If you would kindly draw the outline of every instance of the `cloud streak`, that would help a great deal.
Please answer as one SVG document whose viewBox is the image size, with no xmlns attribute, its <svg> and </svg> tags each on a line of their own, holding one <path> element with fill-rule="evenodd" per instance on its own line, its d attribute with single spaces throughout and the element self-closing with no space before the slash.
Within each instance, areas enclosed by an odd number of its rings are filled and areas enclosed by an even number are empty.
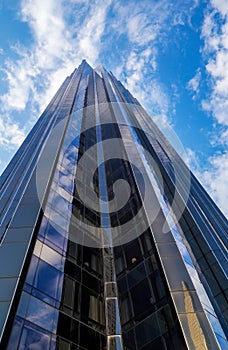
<svg viewBox="0 0 228 350">
<path fill-rule="evenodd" d="M 89 7 L 87 5 L 88 14 L 83 23 L 71 25 L 68 24 L 69 9 L 66 10 L 64 1 L 22 0 L 20 15 L 23 21 L 29 25 L 33 36 L 33 43 L 28 49 L 22 46 L 16 48 L 17 53 L 19 58 L 15 61 L 7 60 L 5 73 L 9 88 L 7 93 L 1 97 L 1 101 L 5 110 L 24 110 L 29 100 L 33 98 L 33 103 L 41 109 L 45 107 L 50 98 L 55 92 L 61 83 L 65 78 L 79 63 L 84 58 L 88 59 L 94 65 L 98 58 L 100 50 L 100 41 L 105 27 L 106 13 L 111 1 L 107 1 L 104 6 L 104 1 L 99 1 Z M 72 11 L 70 15 L 72 18 L 76 9 L 71 1 L 71 7 Z"/>
<path fill-rule="evenodd" d="M 187 84 L 187 88 L 191 93 L 192 91 L 192 99 L 195 100 L 200 91 L 201 74 L 201 70 L 198 68 L 196 73 L 195 75 L 192 79 L 191 78 Z"/>
<path fill-rule="evenodd" d="M 208 162 L 208 166 L 206 170 L 200 171 L 196 170 L 199 179 L 215 201 L 220 207 L 224 213 L 228 215 L 227 205 L 228 197 L 228 153 L 227 149 L 228 143 L 228 71 L 228 9 L 225 1 L 219 0 L 211 0 L 206 13 L 202 29 L 201 36 L 204 41 L 203 54 L 205 58 L 206 62 L 205 68 L 211 85 L 211 91 L 209 97 L 202 101 L 202 108 L 211 114 L 216 122 L 220 124 L 219 134 L 212 141 L 213 146 L 223 146 L 223 151 L 216 152 L 213 156 L 209 157 Z M 197 91 L 198 86 L 197 74 L 189 83 L 189 88 Z"/>
<path fill-rule="evenodd" d="M 41 112 L 46 106 L 63 81 L 73 70 L 80 62 L 84 58 L 88 59 L 92 65 L 96 64 L 99 56 L 101 40 L 105 27 L 106 16 L 110 1 L 105 2 L 101 0 L 91 5 L 86 1 L 71 1 L 66 4 L 66 1 L 44 0 L 22 0 L 18 17 L 29 25 L 32 36 L 32 41 L 30 46 L 24 46 L 18 43 L 11 47 L 12 52 L 14 52 L 14 60 L 8 58 L 2 70 L 9 89 L 0 98 L 0 123 L 2 127 L 0 134 L 0 144 L 8 149 L 18 147 L 27 133 L 31 128 Z M 83 9 L 87 11 L 87 16 L 81 21 L 79 14 Z M 18 116 L 16 123 L 13 117 L 16 112 Z M 26 116 L 22 114 L 26 112 Z"/>
<path fill-rule="evenodd" d="M 14 122 L 14 123 L 8 118 L 5 115 L 4 118 L 0 115 L 0 145 L 4 146 L 6 150 L 11 150 L 16 148 L 14 147 L 19 147 L 23 141 L 25 136 L 25 132 L 24 130 L 20 128 L 18 124 Z"/>
<path fill-rule="evenodd" d="M 173 28 L 191 24 L 191 14 L 198 2 L 193 0 L 191 8 L 180 3 L 170 6 L 169 1 L 163 0 L 158 3 L 154 1 L 127 2 L 98 0 L 90 2 L 86 0 L 58 0 L 22 0 L 18 17 L 27 24 L 30 30 L 32 39 L 28 47 L 18 43 L 11 48 L 14 55 L 14 60 L 8 59 L 5 63 L 4 72 L 9 90 L 0 97 L 0 146 L 3 151 L 17 148 L 36 120 L 40 113 L 46 106 L 66 76 L 70 74 L 83 58 L 87 59 L 91 65 L 95 66 L 101 60 L 109 69 L 109 64 L 114 73 L 154 117 L 156 122 L 161 125 L 172 124 L 175 112 L 175 90 L 172 96 L 166 86 L 159 81 L 159 54 L 167 48 L 169 36 Z M 228 91 L 227 42 L 227 11 L 222 1 L 213 0 L 211 9 L 207 11 L 202 32 L 202 37 L 204 41 L 204 54 L 209 56 L 206 66 L 207 73 L 213 83 L 210 99 L 203 101 L 203 108 L 212 110 L 214 118 L 223 126 L 227 125 L 227 95 L 224 91 Z M 195 76 L 188 82 L 187 87 L 191 92 L 194 100 L 200 91 L 202 70 L 197 70 Z M 215 16 L 218 12 L 223 20 L 218 29 L 216 23 Z M 218 163 L 211 159 L 213 164 L 212 169 L 219 175 Z M 226 130 L 222 129 L 221 139 L 225 140 Z M 203 180 L 209 179 L 209 173 Z M 18 122 L 14 121 L 15 114 Z"/>
<path fill-rule="evenodd" d="M 212 89 L 210 99 L 203 102 L 203 108 L 209 111 L 211 110 L 215 119 L 221 124 L 228 126 L 228 117 L 227 119 L 228 111 L 228 13 L 227 6 L 224 6 L 224 1 L 212 0 L 211 3 L 212 7 L 208 11 L 205 17 L 202 32 L 202 37 L 204 40 L 204 54 L 209 57 L 206 66 L 206 70 L 212 81 Z M 219 21 L 215 18 L 220 17 Z"/>
</svg>

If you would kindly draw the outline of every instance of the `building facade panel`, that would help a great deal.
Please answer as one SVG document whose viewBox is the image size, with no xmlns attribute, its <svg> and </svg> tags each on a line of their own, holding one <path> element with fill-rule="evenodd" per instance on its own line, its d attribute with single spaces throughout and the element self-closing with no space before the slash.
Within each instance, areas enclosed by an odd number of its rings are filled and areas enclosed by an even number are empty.
<svg viewBox="0 0 228 350">
<path fill-rule="evenodd" d="M 93 69 L 84 61 L 64 82 L 1 177 L 0 184 L 1 209 L 0 282 L 0 323 L 1 345 L 3 349 L 177 349 L 225 349 L 227 330 L 227 257 L 226 244 L 227 221 L 191 172 L 139 103 L 111 73 L 106 72 L 102 66 Z"/>
</svg>

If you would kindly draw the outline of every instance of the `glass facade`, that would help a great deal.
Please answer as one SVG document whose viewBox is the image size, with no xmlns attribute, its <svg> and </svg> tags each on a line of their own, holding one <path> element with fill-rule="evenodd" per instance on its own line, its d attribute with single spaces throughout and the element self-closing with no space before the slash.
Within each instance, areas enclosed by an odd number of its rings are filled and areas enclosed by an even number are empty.
<svg viewBox="0 0 228 350">
<path fill-rule="evenodd" d="M 226 349 L 228 311 L 227 294 L 227 221 L 223 215 L 139 103 L 112 74 L 99 67 L 93 69 L 83 60 L 81 64 L 64 82 L 0 178 L 0 221 L 0 326 L 1 348 L 9 350 L 24 349 L 52 350 L 101 349 L 147 350 L 152 349 Z"/>
</svg>

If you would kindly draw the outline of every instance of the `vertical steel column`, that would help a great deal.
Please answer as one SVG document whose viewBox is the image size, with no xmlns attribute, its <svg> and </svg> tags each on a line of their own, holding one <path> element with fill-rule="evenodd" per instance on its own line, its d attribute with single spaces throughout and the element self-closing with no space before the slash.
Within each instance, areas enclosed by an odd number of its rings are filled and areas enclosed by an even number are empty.
<svg viewBox="0 0 228 350">
<path fill-rule="evenodd" d="M 101 236 L 102 242 L 103 264 L 104 293 L 105 307 L 106 330 L 107 338 L 107 350 L 123 350 L 123 345 L 122 341 L 121 328 L 118 300 L 118 293 L 115 270 L 113 246 L 110 220 L 108 212 L 108 199 L 106 179 L 103 151 L 101 130 L 99 113 L 97 92 L 96 85 L 95 72 L 93 72 L 94 87 L 95 109 L 96 130 L 97 136 L 97 147 L 99 170 L 99 193 L 101 200 L 100 211 L 102 232 Z"/>
</svg>

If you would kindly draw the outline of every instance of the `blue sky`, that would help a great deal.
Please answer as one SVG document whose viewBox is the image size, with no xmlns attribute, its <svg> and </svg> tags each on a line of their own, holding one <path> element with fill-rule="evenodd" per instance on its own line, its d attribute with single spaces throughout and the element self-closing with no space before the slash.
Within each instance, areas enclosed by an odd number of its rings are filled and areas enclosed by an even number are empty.
<svg viewBox="0 0 228 350">
<path fill-rule="evenodd" d="M 86 1 L 74 0 L 0 0 L 0 174 L 62 82 L 84 58 L 94 67 L 101 62 L 107 69 L 112 71 L 143 105 L 160 126 L 169 124 L 178 136 L 186 152 L 186 161 L 203 185 L 209 192 L 224 213 L 228 213 L 228 154 L 227 150 L 228 132 L 228 0 L 200 0 L 139 0 L 106 0 Z"/>
</svg>

